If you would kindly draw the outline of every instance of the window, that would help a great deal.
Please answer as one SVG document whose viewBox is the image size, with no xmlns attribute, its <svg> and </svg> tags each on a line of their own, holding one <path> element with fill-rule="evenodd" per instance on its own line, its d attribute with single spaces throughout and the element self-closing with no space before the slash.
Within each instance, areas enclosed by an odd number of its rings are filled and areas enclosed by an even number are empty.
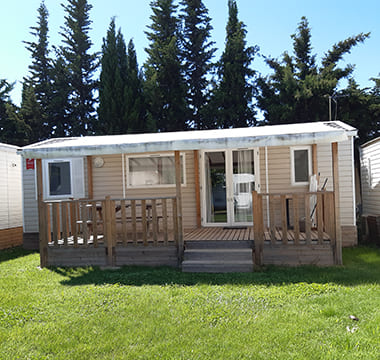
<svg viewBox="0 0 380 360">
<path fill-rule="evenodd" d="M 309 177 L 311 174 L 311 147 L 292 147 L 291 150 L 291 179 L 292 185 L 307 185 L 309 182 Z"/>
<path fill-rule="evenodd" d="M 149 156 L 129 156 L 126 158 L 127 180 L 127 186 L 130 187 L 140 188 L 153 187 L 162 187 L 175 185 L 175 159 L 173 155 L 166 155 L 162 154 L 156 155 L 157 154 Z M 184 156 L 181 153 L 181 183 L 185 184 Z"/>
<path fill-rule="evenodd" d="M 43 160 L 44 197 L 48 199 L 57 198 L 65 198 L 72 197 L 79 198 L 84 197 L 84 183 L 83 158 L 77 158 L 75 159 L 55 159 Z"/>
</svg>

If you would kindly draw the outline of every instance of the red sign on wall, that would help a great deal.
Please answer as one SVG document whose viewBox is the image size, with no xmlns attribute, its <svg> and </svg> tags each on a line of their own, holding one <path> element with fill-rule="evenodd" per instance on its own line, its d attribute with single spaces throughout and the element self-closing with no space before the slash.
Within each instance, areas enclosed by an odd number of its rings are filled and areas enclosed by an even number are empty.
<svg viewBox="0 0 380 360">
<path fill-rule="evenodd" d="M 29 170 L 33 170 L 35 169 L 34 160 L 35 159 L 26 159 L 26 169 Z"/>
</svg>

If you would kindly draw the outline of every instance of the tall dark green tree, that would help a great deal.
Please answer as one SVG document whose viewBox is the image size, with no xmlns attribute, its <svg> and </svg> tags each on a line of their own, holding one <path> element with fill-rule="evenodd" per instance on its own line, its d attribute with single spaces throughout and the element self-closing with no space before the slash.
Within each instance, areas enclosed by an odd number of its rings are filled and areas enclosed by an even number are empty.
<svg viewBox="0 0 380 360">
<path fill-rule="evenodd" d="M 106 38 L 103 39 L 101 63 L 101 70 L 99 88 L 99 106 L 98 110 L 99 122 L 99 128 L 98 132 L 105 134 L 119 134 L 127 132 L 128 125 L 125 121 L 124 115 L 125 113 L 125 107 L 124 94 L 126 82 L 127 62 L 126 48 L 124 40 L 120 32 L 116 35 L 115 23 L 115 19 L 113 18 L 108 29 Z"/>
<path fill-rule="evenodd" d="M 52 136 L 47 134 L 43 134 L 41 130 L 41 121 L 46 113 L 44 115 L 43 109 L 40 103 L 38 102 L 34 86 L 27 83 L 29 82 L 24 82 L 22 92 L 22 100 L 20 109 L 19 114 L 20 118 L 30 127 L 31 133 L 28 140 L 31 143 L 37 142 Z M 43 125 L 46 131 L 46 123 Z"/>
<path fill-rule="evenodd" d="M 29 138 L 31 133 L 31 129 L 23 120 L 19 113 L 19 109 L 11 102 L 10 97 L 10 93 L 15 85 L 10 83 L 4 79 L 0 79 L 0 142 L 21 146 L 23 146 L 29 143 Z"/>
<path fill-rule="evenodd" d="M 146 131 L 146 120 L 142 89 L 142 77 L 138 67 L 137 58 L 132 39 L 129 43 L 127 50 L 120 28 L 116 34 L 115 21 L 116 20 L 112 19 L 106 37 L 103 41 L 101 64 L 102 68 L 100 76 L 99 93 L 99 106 L 98 110 L 99 118 L 99 132 L 106 134 L 121 134 Z"/>
<path fill-rule="evenodd" d="M 341 69 L 338 65 L 343 56 L 349 53 L 353 47 L 365 40 L 370 35 L 362 33 L 337 43 L 323 56 L 320 67 L 316 62 L 316 55 L 312 54 L 311 35 L 309 24 L 306 18 L 302 17 L 295 34 L 291 35 L 293 42 L 293 55 L 284 52 L 281 60 L 267 58 L 266 62 L 274 72 L 266 77 L 261 77 L 257 82 L 260 92 L 257 98 L 259 106 L 263 112 L 267 123 L 272 124 L 318 121 L 328 120 L 329 116 L 328 107 L 328 96 L 332 96 L 336 92 L 339 81 L 352 75 L 353 65 L 347 65 Z"/>
<path fill-rule="evenodd" d="M 70 112 L 67 132 L 70 135 L 78 136 L 88 134 L 92 134 L 95 127 L 96 117 L 94 105 L 97 101 L 95 91 L 98 85 L 94 77 L 95 72 L 98 66 L 98 55 L 90 52 L 92 44 L 88 34 L 91 28 L 91 21 L 89 17 L 89 13 L 93 6 L 86 0 L 68 0 L 67 5 L 61 4 L 66 12 L 64 25 L 62 28 L 63 44 L 60 49 L 68 70 L 68 80 L 71 90 L 69 97 Z"/>
<path fill-rule="evenodd" d="M 129 40 L 127 52 L 127 71 L 125 91 L 124 95 L 126 109 L 125 110 L 125 115 L 128 126 L 128 133 L 135 133 L 151 131 L 155 129 L 154 123 L 150 122 L 146 112 L 143 90 L 143 76 L 139 68 L 135 49 L 133 41 Z"/>
<path fill-rule="evenodd" d="M 53 62 L 52 79 L 52 86 L 51 101 L 49 105 L 49 113 L 52 133 L 52 137 L 64 137 L 72 134 L 71 115 L 71 105 L 69 99 L 72 90 L 69 81 L 70 73 L 64 58 L 58 53 L 56 58 Z"/>
<path fill-rule="evenodd" d="M 251 64 L 258 49 L 257 47 L 247 46 L 246 41 L 246 32 L 245 25 L 238 18 L 238 8 L 235 0 L 228 0 L 228 22 L 226 28 L 226 38 L 225 49 L 217 66 L 217 70 L 219 82 L 214 92 L 214 101 L 212 113 L 216 115 L 214 122 L 216 126 L 221 128 L 240 127 L 255 125 L 255 111 L 252 102 L 254 93 L 254 89 L 252 81 L 255 75 L 255 71 L 251 69 Z"/>
<path fill-rule="evenodd" d="M 149 124 L 155 122 L 157 129 L 161 131 L 170 131 L 183 130 L 187 128 L 186 88 L 182 73 L 181 59 L 179 45 L 179 22 L 175 14 L 177 7 L 172 0 L 152 0 L 151 5 L 153 13 L 150 18 L 152 22 L 146 34 L 150 44 L 146 50 L 148 57 L 145 66 L 145 85 L 144 89 L 148 108 Z"/>
<path fill-rule="evenodd" d="M 211 19 L 208 15 L 208 11 L 201 0 L 181 0 L 182 10 L 181 18 L 183 23 L 182 38 L 182 52 L 184 67 L 184 73 L 187 86 L 187 102 L 189 109 L 189 121 L 192 128 L 199 129 L 208 128 L 208 118 L 205 116 L 204 109 L 208 101 L 209 83 L 208 75 L 212 66 L 211 60 L 216 49 L 213 48 L 214 42 L 210 40 L 210 33 L 212 29 L 211 23 Z"/>
<path fill-rule="evenodd" d="M 380 95 L 376 79 L 373 79 L 375 82 L 374 88 L 361 89 L 354 79 L 350 79 L 347 88 L 340 90 L 333 99 L 333 116 L 341 120 L 350 124 L 358 130 L 359 143 L 363 143 L 380 135 Z"/>
<path fill-rule="evenodd" d="M 31 93 L 30 87 L 32 87 L 35 99 L 38 105 L 33 108 L 39 111 L 35 114 L 30 114 L 33 118 L 38 119 L 37 123 L 30 124 L 33 131 L 31 141 L 39 141 L 51 137 L 51 124 L 49 124 L 51 119 L 49 111 L 51 100 L 51 84 L 52 62 L 49 56 L 48 31 L 48 11 L 43 0 L 38 9 L 38 18 L 37 25 L 32 27 L 30 34 L 35 37 L 35 41 L 24 41 L 26 48 L 31 53 L 32 62 L 29 68 L 29 74 L 25 80 L 24 89 L 28 88 L 29 94 Z M 25 120 L 28 124 L 28 120 L 25 117 Z M 26 112 L 31 111 L 28 108 Z"/>
</svg>

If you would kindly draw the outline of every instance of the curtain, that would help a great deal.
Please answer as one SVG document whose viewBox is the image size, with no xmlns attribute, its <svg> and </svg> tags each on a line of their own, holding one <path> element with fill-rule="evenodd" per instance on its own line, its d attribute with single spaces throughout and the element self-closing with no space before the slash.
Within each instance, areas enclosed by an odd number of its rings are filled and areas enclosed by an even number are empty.
<svg viewBox="0 0 380 360">
<path fill-rule="evenodd" d="M 213 212 L 214 214 L 213 208 L 212 189 L 211 176 L 210 165 L 210 161 L 209 157 L 207 153 L 205 153 L 205 164 L 206 192 L 206 210 L 207 222 L 213 222 Z"/>
<path fill-rule="evenodd" d="M 238 156 L 237 167 L 237 172 L 239 173 L 233 175 L 234 189 L 234 201 L 235 221 L 240 222 L 248 222 L 252 220 L 252 197 L 251 193 L 254 188 L 254 170 L 253 157 L 254 155 L 252 150 L 241 150 L 237 152 Z"/>
</svg>

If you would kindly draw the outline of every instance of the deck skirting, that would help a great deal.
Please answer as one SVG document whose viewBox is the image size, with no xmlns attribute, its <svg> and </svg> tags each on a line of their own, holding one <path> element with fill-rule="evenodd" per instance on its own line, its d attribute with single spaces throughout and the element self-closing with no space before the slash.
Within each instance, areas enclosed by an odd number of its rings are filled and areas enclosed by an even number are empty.
<svg viewBox="0 0 380 360">
<path fill-rule="evenodd" d="M 114 251 L 115 264 L 112 264 L 118 266 L 131 265 L 156 266 L 171 266 L 178 267 L 177 249 L 175 245 L 161 246 L 127 245 L 129 246 L 115 246 Z M 106 266 L 108 265 L 107 247 L 103 245 L 96 247 L 90 245 L 77 247 L 51 246 L 48 247 L 48 266 Z"/>
<path fill-rule="evenodd" d="M 263 264 L 266 265 L 293 266 L 307 265 L 328 266 L 334 265 L 334 254 L 332 245 L 328 244 L 295 245 L 271 244 L 265 243 L 263 249 Z"/>
<path fill-rule="evenodd" d="M 9 248 L 22 245 L 23 241 L 23 230 L 22 225 L 21 227 L 17 227 L 4 229 L 0 229 L 0 250 L 3 249 Z"/>
</svg>

